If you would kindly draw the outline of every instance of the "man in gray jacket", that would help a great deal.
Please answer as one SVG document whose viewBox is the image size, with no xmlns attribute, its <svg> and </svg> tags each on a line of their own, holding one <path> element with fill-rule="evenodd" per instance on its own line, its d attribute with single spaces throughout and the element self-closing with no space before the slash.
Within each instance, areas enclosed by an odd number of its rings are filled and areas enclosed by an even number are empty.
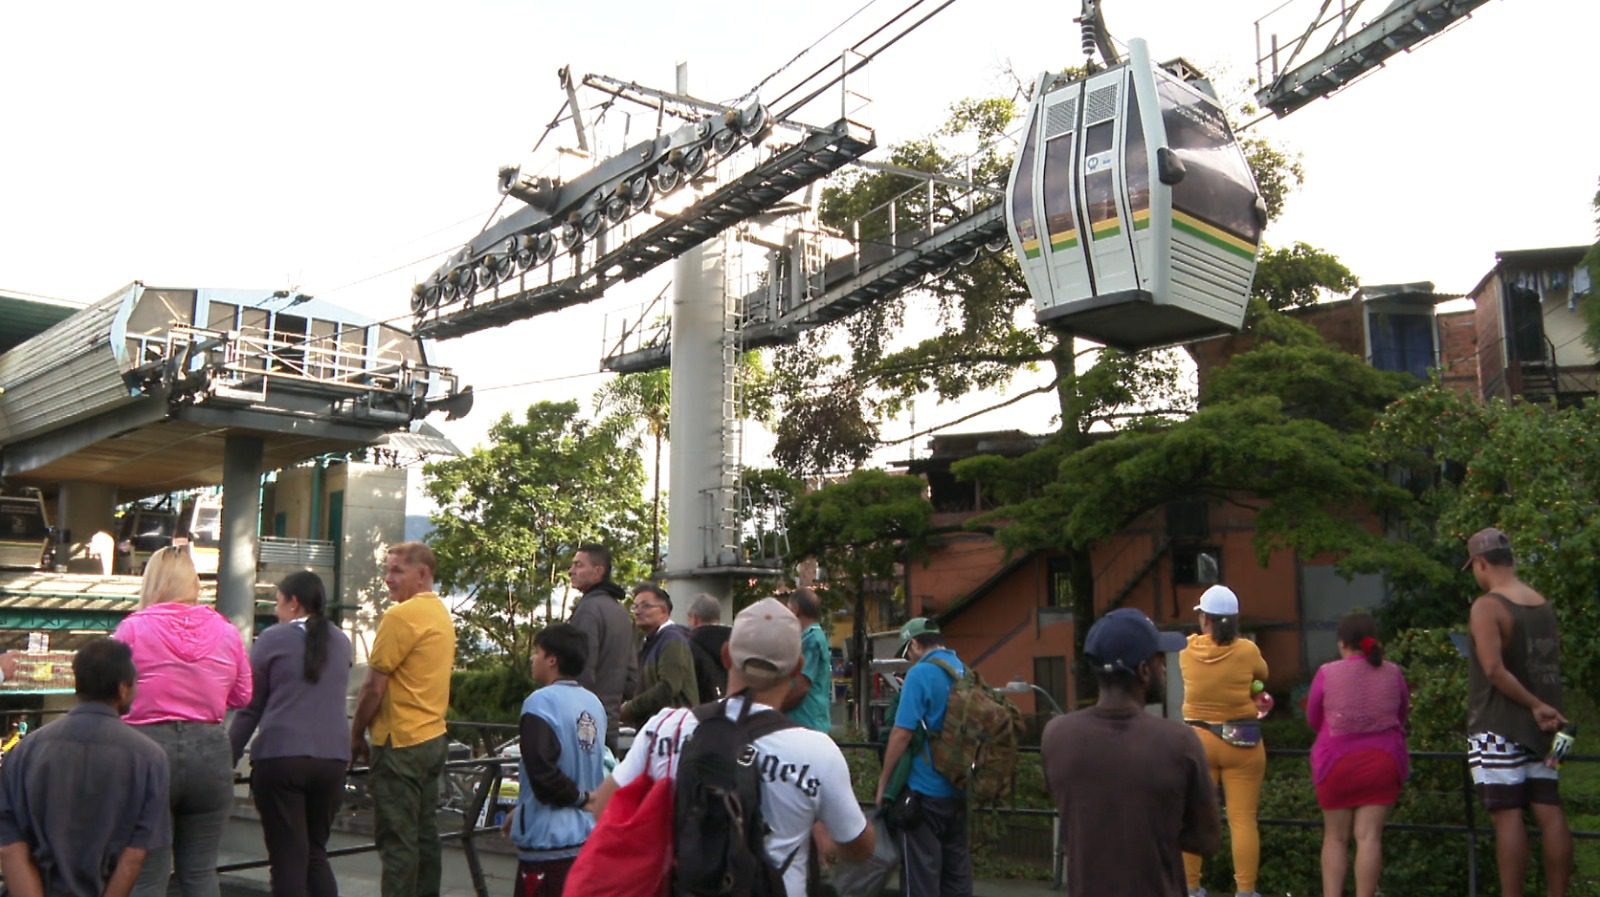
<svg viewBox="0 0 1600 897">
<path fill-rule="evenodd" d="M 589 659 L 578 679 L 579 683 L 599 697 L 606 711 L 607 721 L 606 746 L 618 754 L 617 742 L 622 702 L 633 695 L 637 678 L 637 652 L 632 618 L 619 602 L 627 592 L 613 581 L 611 553 L 605 545 L 590 543 L 579 546 L 569 571 L 571 587 L 582 593 L 569 622 L 585 634 L 589 649 Z"/>
</svg>

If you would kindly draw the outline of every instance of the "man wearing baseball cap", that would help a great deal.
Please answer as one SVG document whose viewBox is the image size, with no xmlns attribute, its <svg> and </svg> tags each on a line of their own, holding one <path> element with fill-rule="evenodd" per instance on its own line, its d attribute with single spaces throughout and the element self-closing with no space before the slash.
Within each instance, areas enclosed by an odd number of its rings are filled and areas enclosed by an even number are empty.
<svg viewBox="0 0 1600 897">
<path fill-rule="evenodd" d="M 928 748 L 913 754 L 907 787 L 912 794 L 918 821 L 902 832 L 902 868 L 903 892 L 910 897 L 971 897 L 974 888 L 968 836 L 967 804 L 964 794 L 934 768 Z M 955 652 L 948 647 L 936 621 L 924 616 L 909 620 L 900 631 L 903 652 L 913 665 L 906 675 L 892 729 L 886 745 L 875 803 L 881 805 L 890 779 L 918 729 L 925 729 L 930 738 L 943 729 L 946 708 L 954 681 L 965 674 L 965 668 Z"/>
<path fill-rule="evenodd" d="M 1085 660 L 1099 684 L 1099 699 L 1095 706 L 1053 719 L 1044 729 L 1041 746 L 1046 782 L 1060 814 L 1070 897 L 1183 897 L 1187 891 L 1183 853 L 1212 854 L 1220 847 L 1220 819 L 1206 756 L 1192 727 L 1146 713 L 1145 704 L 1160 700 L 1165 687 L 1165 653 L 1183 650 L 1186 643 L 1182 634 L 1159 631 L 1143 612 L 1123 607 L 1104 615 L 1087 633 Z"/>
<path fill-rule="evenodd" d="M 1470 607 L 1468 760 L 1475 786 L 1493 820 L 1502 893 L 1508 897 L 1522 897 L 1529 850 L 1523 814 L 1529 808 L 1540 829 L 1549 895 L 1565 895 L 1573 866 L 1573 841 L 1560 802 L 1556 768 L 1546 762 L 1554 734 L 1567 721 L 1561 712 L 1560 637 L 1557 619 L 1548 599 L 1518 579 L 1510 539 L 1498 528 L 1484 528 L 1467 539 L 1467 565 L 1483 592 Z"/>
<path fill-rule="evenodd" d="M 791 725 L 753 740 L 756 768 L 762 771 L 762 817 L 769 829 L 764 844 L 768 861 L 782 871 L 787 897 L 805 897 L 808 865 L 807 845 L 817 822 L 826 833 L 829 853 L 836 843 L 839 857 L 851 862 L 861 862 L 871 857 L 876 838 L 854 795 L 848 767 L 836 743 L 827 734 Z M 739 612 L 721 655 L 728 668 L 728 696 L 720 702 L 729 719 L 737 719 L 744 700 L 752 700 L 751 713 L 777 712 L 802 664 L 800 623 L 791 611 L 776 598 L 764 598 Z M 657 713 L 644 724 L 625 758 L 592 796 L 588 808 L 598 819 L 615 790 L 646 774 L 655 780 L 676 778 L 678 758 L 700 724 L 692 708 L 668 708 Z M 659 836 L 673 838 L 668 830 Z"/>
</svg>

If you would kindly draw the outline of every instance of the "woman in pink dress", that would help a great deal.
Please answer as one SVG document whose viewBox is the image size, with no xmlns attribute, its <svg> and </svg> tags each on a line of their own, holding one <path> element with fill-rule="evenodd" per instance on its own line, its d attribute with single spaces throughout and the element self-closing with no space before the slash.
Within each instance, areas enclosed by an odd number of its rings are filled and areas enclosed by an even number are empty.
<svg viewBox="0 0 1600 897">
<path fill-rule="evenodd" d="M 1320 862 L 1324 895 L 1342 895 L 1352 833 L 1356 844 L 1355 880 L 1357 897 L 1374 897 L 1382 869 L 1381 838 L 1387 811 L 1393 806 L 1409 770 L 1404 728 L 1409 710 L 1409 692 L 1400 668 L 1384 659 L 1373 616 L 1356 611 L 1342 618 L 1338 631 L 1340 659 L 1321 666 L 1313 679 L 1307 703 L 1308 721 L 1317 734 L 1311 754 L 1313 780 L 1326 823 Z"/>
</svg>

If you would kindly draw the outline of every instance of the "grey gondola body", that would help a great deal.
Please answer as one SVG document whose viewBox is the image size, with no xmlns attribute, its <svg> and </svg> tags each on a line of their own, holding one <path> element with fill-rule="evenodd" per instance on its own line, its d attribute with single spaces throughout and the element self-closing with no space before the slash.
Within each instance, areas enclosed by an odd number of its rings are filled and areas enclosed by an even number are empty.
<svg viewBox="0 0 1600 897">
<path fill-rule="evenodd" d="M 1014 161 L 1006 199 L 1007 224 L 1022 271 L 1033 296 L 1038 321 L 1111 346 L 1131 350 L 1173 345 L 1237 330 L 1244 320 L 1266 213 L 1249 166 L 1216 99 L 1151 62 L 1144 41 L 1133 40 L 1126 63 L 1069 82 L 1048 73 L 1037 80 L 1022 145 Z"/>
</svg>

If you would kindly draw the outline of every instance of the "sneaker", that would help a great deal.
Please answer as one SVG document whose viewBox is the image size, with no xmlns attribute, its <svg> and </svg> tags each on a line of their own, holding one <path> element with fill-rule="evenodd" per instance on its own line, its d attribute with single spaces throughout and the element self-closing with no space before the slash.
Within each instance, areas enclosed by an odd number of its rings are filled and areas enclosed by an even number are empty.
<svg viewBox="0 0 1600 897">
<path fill-rule="evenodd" d="M 1188 897 L 1208 897 L 1207 892 L 1202 886 L 1197 888 L 1188 889 Z"/>
<path fill-rule="evenodd" d="M 1235 897 L 1261 897 L 1260 892 L 1253 891 L 1251 892 L 1236 892 Z"/>
</svg>

